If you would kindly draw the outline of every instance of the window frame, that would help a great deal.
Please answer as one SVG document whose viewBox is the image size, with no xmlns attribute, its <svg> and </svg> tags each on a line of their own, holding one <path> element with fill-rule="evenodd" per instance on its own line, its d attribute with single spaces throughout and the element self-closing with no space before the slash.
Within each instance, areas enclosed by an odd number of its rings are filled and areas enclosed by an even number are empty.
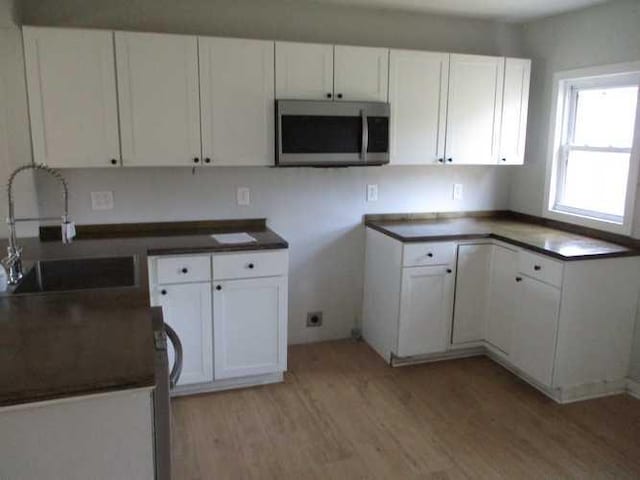
<svg viewBox="0 0 640 480">
<path fill-rule="evenodd" d="M 637 189 L 640 160 L 640 88 L 639 88 L 632 148 L 568 146 L 568 139 L 573 138 L 576 112 L 576 97 L 580 89 L 599 88 L 640 85 L 640 62 L 627 63 L 560 72 L 554 75 L 554 90 L 550 128 L 549 150 L 545 191 L 544 217 L 622 234 L 628 235 L 632 232 L 633 212 Z M 559 203 L 565 179 L 568 158 L 570 150 L 582 151 L 622 152 L 630 154 L 624 213 L 622 217 L 566 206 Z"/>
</svg>

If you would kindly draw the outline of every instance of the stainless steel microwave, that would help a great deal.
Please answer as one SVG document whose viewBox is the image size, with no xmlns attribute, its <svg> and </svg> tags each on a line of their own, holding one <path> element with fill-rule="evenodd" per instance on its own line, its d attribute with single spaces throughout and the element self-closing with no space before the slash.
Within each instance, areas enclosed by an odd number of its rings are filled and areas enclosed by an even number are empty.
<svg viewBox="0 0 640 480">
<path fill-rule="evenodd" d="M 276 166 L 311 166 L 328 167 L 381 165 L 389 162 L 389 128 L 390 104 L 380 102 L 347 102 L 288 100 L 276 100 Z"/>
</svg>

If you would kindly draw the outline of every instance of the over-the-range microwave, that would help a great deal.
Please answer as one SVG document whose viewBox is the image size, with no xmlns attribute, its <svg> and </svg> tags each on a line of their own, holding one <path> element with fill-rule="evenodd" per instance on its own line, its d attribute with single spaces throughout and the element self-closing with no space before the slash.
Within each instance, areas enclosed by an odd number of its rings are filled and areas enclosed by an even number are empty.
<svg viewBox="0 0 640 480">
<path fill-rule="evenodd" d="M 389 162 L 389 128 L 390 104 L 380 102 L 360 102 L 289 100 L 276 100 L 276 166 L 306 166 L 329 167 L 382 165 Z"/>
</svg>

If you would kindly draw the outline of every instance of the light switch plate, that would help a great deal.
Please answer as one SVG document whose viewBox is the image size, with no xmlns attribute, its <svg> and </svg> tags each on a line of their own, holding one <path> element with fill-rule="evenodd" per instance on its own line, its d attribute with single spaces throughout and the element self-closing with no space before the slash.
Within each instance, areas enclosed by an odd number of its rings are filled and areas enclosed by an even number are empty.
<svg viewBox="0 0 640 480">
<path fill-rule="evenodd" d="M 454 184 L 453 187 L 453 200 L 458 201 L 463 199 L 463 184 Z"/>
<path fill-rule="evenodd" d="M 92 210 L 112 210 L 114 207 L 114 200 L 112 191 L 103 191 L 99 192 L 91 192 L 91 198 Z"/>
<path fill-rule="evenodd" d="M 378 199 L 378 185 L 376 184 L 368 184 L 367 186 L 367 190 L 366 194 L 367 202 L 376 202 Z"/>
<path fill-rule="evenodd" d="M 240 206 L 249 206 L 250 204 L 250 188 L 246 187 L 238 187 L 237 190 L 237 204 Z"/>
</svg>

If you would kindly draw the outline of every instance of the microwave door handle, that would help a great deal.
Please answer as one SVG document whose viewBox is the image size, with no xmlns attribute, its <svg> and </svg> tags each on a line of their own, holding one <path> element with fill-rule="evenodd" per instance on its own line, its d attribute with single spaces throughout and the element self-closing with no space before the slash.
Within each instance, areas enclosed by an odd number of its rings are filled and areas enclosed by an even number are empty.
<svg viewBox="0 0 640 480">
<path fill-rule="evenodd" d="M 174 364 L 169 375 L 170 387 L 172 390 L 175 387 L 180 377 L 183 365 L 183 350 L 181 342 L 176 332 L 167 324 L 165 324 L 165 330 L 168 338 L 171 342 L 173 346 L 175 355 Z"/>
<path fill-rule="evenodd" d="M 367 154 L 369 139 L 368 120 L 365 110 L 360 111 L 362 123 L 362 143 L 361 148 L 360 157 L 365 164 L 367 160 Z"/>
</svg>

